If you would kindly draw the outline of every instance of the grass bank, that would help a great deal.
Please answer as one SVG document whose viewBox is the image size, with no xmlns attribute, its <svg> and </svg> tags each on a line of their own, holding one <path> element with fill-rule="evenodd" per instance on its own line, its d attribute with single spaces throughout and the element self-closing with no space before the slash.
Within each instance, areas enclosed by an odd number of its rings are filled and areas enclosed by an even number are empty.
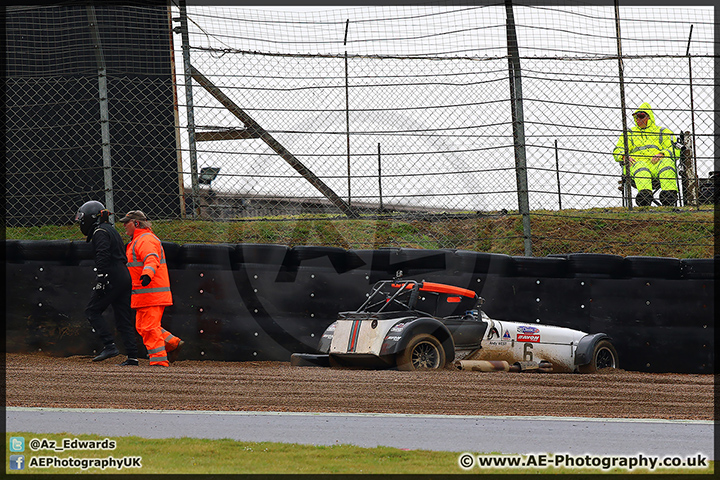
<svg viewBox="0 0 720 480">
<path fill-rule="evenodd" d="M 288 245 L 315 245 L 336 246 L 348 249 L 373 249 L 383 247 L 399 247 L 433 249 L 448 248 L 518 255 L 525 254 L 522 217 L 515 212 L 481 215 L 437 215 L 421 218 L 388 215 L 365 219 L 325 218 L 299 216 L 227 221 L 178 220 L 153 222 L 153 227 L 158 236 L 165 241 L 180 243 L 268 243 Z M 714 254 L 714 216 L 712 210 L 697 210 L 693 208 L 643 207 L 629 211 L 622 209 L 603 209 L 548 211 L 533 211 L 530 217 L 533 256 L 578 252 L 619 254 L 624 256 L 639 255 L 687 258 L 711 258 Z M 83 239 L 77 225 L 6 228 L 6 238 L 34 240 L 45 239 Z M 124 234 L 121 224 L 116 227 Z"/>
</svg>

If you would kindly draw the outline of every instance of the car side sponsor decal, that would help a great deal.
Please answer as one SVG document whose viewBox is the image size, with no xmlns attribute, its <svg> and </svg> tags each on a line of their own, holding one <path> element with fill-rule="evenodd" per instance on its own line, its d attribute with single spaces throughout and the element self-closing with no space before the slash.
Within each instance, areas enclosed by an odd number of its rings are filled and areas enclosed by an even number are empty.
<svg viewBox="0 0 720 480">
<path fill-rule="evenodd" d="M 511 340 L 511 335 L 510 337 L 509 331 L 505 331 L 505 332 L 502 337 L 504 341 L 505 340 Z"/>
<path fill-rule="evenodd" d="M 531 342 L 536 343 L 540 342 L 540 335 L 538 334 L 522 334 L 518 333 L 517 338 L 518 342 Z"/>
<path fill-rule="evenodd" d="M 337 321 L 335 321 L 326 329 L 322 336 L 322 338 L 332 341 L 337 325 Z"/>
<path fill-rule="evenodd" d="M 517 327 L 517 331 L 518 333 L 529 334 L 535 334 L 539 333 L 539 329 L 537 328 L 538 327 L 521 325 Z"/>
<path fill-rule="evenodd" d="M 395 324 L 390 330 L 390 332 L 398 332 L 402 331 L 405 327 L 407 325 L 403 322 L 402 322 Z"/>
</svg>

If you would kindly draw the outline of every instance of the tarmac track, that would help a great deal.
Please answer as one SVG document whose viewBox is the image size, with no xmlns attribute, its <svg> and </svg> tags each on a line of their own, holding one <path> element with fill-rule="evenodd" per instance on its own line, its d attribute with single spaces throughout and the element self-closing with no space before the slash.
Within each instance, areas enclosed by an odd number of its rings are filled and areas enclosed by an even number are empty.
<svg viewBox="0 0 720 480">
<path fill-rule="evenodd" d="M 90 363 L 90 357 L 57 358 L 38 354 L 6 354 L 6 407 L 6 418 L 8 431 L 17 431 L 40 414 L 48 426 L 60 410 L 82 417 L 64 417 L 53 428 L 73 433 L 91 417 L 95 425 L 118 423 L 129 425 L 176 425 L 160 436 L 194 436 L 203 429 L 187 424 L 192 417 L 216 437 L 265 442 L 267 434 L 274 432 L 273 441 L 325 444 L 341 442 L 369 446 L 377 444 L 407 448 L 466 450 L 466 444 L 451 448 L 439 445 L 441 436 L 450 443 L 466 436 L 472 451 L 515 449 L 511 453 L 526 453 L 576 447 L 584 450 L 572 453 L 612 453 L 681 454 L 678 446 L 712 457 L 713 375 L 655 374 L 608 370 L 593 375 L 455 371 L 417 372 L 345 370 L 292 366 L 284 362 L 243 362 L 179 361 L 166 368 L 149 367 L 146 360 L 138 367 L 118 367 L 121 356 L 101 363 Z M 142 415 L 143 421 L 109 419 L 108 414 Z M 145 436 L 139 431 L 105 434 Z M 208 430 L 208 417 L 219 424 Z M 483 443 L 490 433 L 497 441 Z M 421 432 L 446 432 L 433 437 Z M 169 415 L 176 419 L 170 423 L 161 419 Z"/>
</svg>

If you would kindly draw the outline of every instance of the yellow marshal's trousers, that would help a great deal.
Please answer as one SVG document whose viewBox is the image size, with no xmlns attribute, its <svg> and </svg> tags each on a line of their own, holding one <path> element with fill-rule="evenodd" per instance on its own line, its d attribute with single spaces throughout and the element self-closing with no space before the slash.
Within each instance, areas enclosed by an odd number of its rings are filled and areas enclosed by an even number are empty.
<svg viewBox="0 0 720 480">
<path fill-rule="evenodd" d="M 653 190 L 652 185 L 652 178 L 659 178 L 661 190 L 677 191 L 677 177 L 675 163 L 672 159 L 664 158 L 654 165 L 649 159 L 639 159 L 630 168 L 632 176 L 638 190 Z"/>
</svg>

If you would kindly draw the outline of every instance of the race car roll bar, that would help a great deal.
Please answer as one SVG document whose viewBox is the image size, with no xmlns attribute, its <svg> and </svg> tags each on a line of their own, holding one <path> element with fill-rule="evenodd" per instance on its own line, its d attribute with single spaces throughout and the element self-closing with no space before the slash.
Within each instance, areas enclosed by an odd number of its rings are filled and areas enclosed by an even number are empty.
<svg viewBox="0 0 720 480">
<path fill-rule="evenodd" d="M 423 281 L 419 283 L 420 287 L 418 290 L 436 293 L 440 293 L 463 296 L 476 299 L 477 293 L 471 290 L 459 287 L 443 284 Z M 400 288 L 401 284 L 393 284 L 392 287 L 396 288 Z M 408 289 L 412 288 L 412 285 L 408 285 L 404 288 Z M 411 280 L 406 283 L 412 282 Z"/>
<path fill-rule="evenodd" d="M 396 279 L 392 280 L 380 281 L 375 284 L 371 293 L 366 300 L 355 312 L 360 312 L 381 305 L 377 312 L 383 311 L 389 305 L 396 303 L 400 304 L 409 310 L 413 309 L 417 300 L 420 291 L 442 294 L 456 295 L 474 299 L 478 299 L 477 293 L 471 290 L 459 287 L 443 284 L 423 281 L 419 282 L 412 280 L 399 281 Z M 388 296 L 388 292 L 383 292 L 380 301 L 376 301 L 376 295 L 387 285 L 398 290 Z M 406 290 L 412 290 L 406 304 L 402 302 L 397 298 L 408 292 Z"/>
</svg>

